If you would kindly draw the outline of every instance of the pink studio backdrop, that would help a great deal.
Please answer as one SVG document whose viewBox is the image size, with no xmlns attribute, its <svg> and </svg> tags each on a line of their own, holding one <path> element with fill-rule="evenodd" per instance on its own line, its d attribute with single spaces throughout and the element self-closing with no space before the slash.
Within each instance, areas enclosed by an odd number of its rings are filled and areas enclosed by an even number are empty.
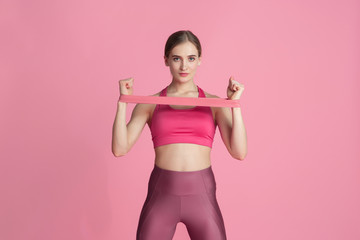
<svg viewBox="0 0 360 240">
<path fill-rule="evenodd" d="M 241 99 L 243 116 L 248 134 L 248 155 L 244 161 L 235 160 L 228 154 L 217 129 L 212 155 L 212 162 L 218 188 L 218 199 L 224 218 L 229 240 L 320 240 L 360 240 L 360 128 L 360 70 L 360 2 L 355 0 L 255 1 L 88 1 L 2 0 L 0 4 L 0 80 L 1 131 L 0 144 L 1 157 L 0 174 L 0 239 L 13 240 L 82 240 L 96 240 L 135 239 L 138 217 L 146 195 L 148 179 L 153 166 L 154 156 L 150 133 L 147 125 L 140 138 L 128 155 L 119 159 L 111 154 L 111 134 L 119 93 L 117 80 L 129 77 L 135 78 L 135 95 L 149 95 L 157 92 L 170 83 L 170 73 L 163 63 L 163 49 L 167 37 L 176 30 L 189 29 L 199 37 L 203 46 L 203 60 L 196 76 L 196 83 L 208 92 L 225 97 L 228 78 L 232 75 L 246 87 Z M 174 239 L 189 239 L 185 226 L 179 223 Z M 129 104 L 128 119 L 134 105 Z"/>
</svg>

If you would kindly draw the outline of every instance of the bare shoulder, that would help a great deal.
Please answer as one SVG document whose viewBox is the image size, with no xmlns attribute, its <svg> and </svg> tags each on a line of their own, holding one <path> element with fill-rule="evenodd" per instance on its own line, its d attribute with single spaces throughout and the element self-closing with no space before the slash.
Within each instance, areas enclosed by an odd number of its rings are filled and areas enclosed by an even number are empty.
<svg viewBox="0 0 360 240">
<path fill-rule="evenodd" d="M 204 91 L 206 98 L 220 98 L 219 96 L 209 93 L 205 91 Z M 214 116 L 217 115 L 218 111 L 222 109 L 219 107 L 211 107 L 211 108 L 213 112 Z"/>
<path fill-rule="evenodd" d="M 148 119 L 151 119 L 156 106 L 156 104 L 151 104 L 139 103 L 135 105 L 134 111 L 135 112 L 142 114 L 140 113 L 145 113 L 147 115 Z M 160 96 L 161 91 L 151 95 L 149 96 Z"/>
<path fill-rule="evenodd" d="M 136 112 L 149 113 L 151 114 L 155 108 L 156 104 L 137 103 L 134 108 L 135 113 Z M 152 95 L 149 96 L 159 96 L 160 94 L 160 92 L 158 92 Z"/>
<path fill-rule="evenodd" d="M 220 98 L 216 95 L 214 95 L 204 91 L 206 98 Z"/>
</svg>

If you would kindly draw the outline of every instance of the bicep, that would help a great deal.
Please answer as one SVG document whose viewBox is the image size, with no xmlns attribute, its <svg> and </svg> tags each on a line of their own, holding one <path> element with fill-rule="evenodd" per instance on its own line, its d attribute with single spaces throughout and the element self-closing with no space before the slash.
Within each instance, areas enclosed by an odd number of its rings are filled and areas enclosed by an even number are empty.
<svg viewBox="0 0 360 240">
<path fill-rule="evenodd" d="M 139 137 L 144 127 L 148 120 L 149 116 L 149 106 L 144 104 L 137 104 L 133 110 L 130 120 L 127 125 L 127 134 L 129 147 L 130 149 Z"/>
<path fill-rule="evenodd" d="M 217 124 L 218 125 L 221 137 L 225 145 L 229 152 L 231 151 L 230 143 L 231 141 L 232 120 L 232 115 L 231 110 L 232 109 L 223 107 L 224 108 L 218 108 L 215 115 Z"/>
</svg>

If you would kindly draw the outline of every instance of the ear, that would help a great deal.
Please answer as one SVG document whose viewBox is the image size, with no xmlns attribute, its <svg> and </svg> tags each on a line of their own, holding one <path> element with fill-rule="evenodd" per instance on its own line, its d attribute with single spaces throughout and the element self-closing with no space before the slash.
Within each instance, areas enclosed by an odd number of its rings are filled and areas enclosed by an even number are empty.
<svg viewBox="0 0 360 240">
<path fill-rule="evenodd" d="M 168 59 L 165 55 L 164 57 L 164 61 L 166 66 L 169 66 L 168 61 Z"/>
<path fill-rule="evenodd" d="M 201 57 L 199 57 L 198 60 L 198 65 L 202 64 L 201 63 Z"/>
</svg>

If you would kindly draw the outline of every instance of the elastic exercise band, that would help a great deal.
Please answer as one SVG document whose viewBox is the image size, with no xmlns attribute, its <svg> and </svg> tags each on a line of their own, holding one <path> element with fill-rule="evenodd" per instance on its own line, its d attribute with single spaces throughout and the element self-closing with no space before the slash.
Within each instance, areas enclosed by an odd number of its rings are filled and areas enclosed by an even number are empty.
<svg viewBox="0 0 360 240">
<path fill-rule="evenodd" d="M 178 97 L 156 96 L 147 96 L 125 95 L 120 95 L 119 101 L 123 102 L 134 103 L 159 104 L 168 105 L 174 105 L 197 106 L 220 107 L 240 107 L 240 103 L 239 100 L 230 100 L 222 98 L 204 98 L 182 97 Z"/>
</svg>

